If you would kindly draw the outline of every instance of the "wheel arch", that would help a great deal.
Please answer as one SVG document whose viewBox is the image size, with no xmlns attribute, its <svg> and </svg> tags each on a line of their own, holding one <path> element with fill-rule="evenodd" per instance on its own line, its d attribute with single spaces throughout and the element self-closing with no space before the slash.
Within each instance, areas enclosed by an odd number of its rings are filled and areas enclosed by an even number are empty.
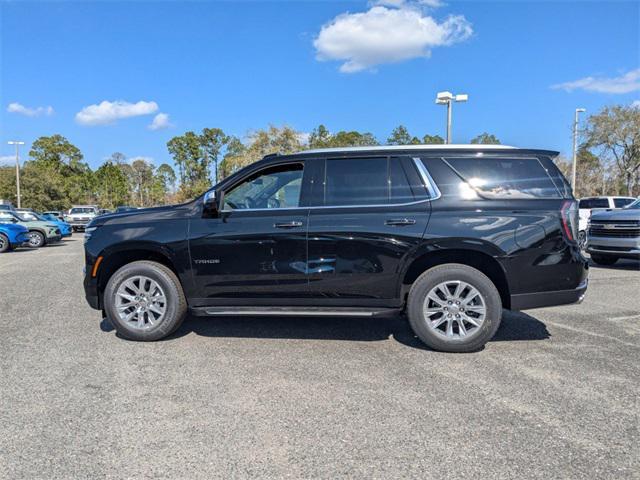
<svg viewBox="0 0 640 480">
<path fill-rule="evenodd" d="M 103 251 L 100 255 L 103 259 L 100 264 L 98 271 L 97 280 L 98 292 L 101 297 L 110 278 L 118 269 L 127 264 L 137 261 L 144 260 L 157 262 L 171 269 L 179 280 L 180 276 L 175 266 L 174 260 L 171 255 L 162 245 L 144 242 L 145 243 L 136 242 L 132 244 L 122 244 L 116 249 L 110 249 Z"/>
<path fill-rule="evenodd" d="M 47 244 L 48 242 L 46 231 L 38 227 L 27 227 L 29 232 L 36 232 L 40 233 L 43 237 L 43 246 Z"/>
<path fill-rule="evenodd" d="M 466 265 L 474 268 L 485 274 L 494 284 L 498 290 L 504 308 L 509 309 L 511 304 L 510 297 L 510 291 L 506 275 L 503 268 L 497 260 L 491 255 L 485 252 L 479 250 L 458 248 L 452 248 L 426 252 L 414 258 L 405 270 L 401 287 L 401 299 L 405 301 L 412 284 L 423 272 L 435 266 L 450 263 L 456 263 Z"/>
</svg>

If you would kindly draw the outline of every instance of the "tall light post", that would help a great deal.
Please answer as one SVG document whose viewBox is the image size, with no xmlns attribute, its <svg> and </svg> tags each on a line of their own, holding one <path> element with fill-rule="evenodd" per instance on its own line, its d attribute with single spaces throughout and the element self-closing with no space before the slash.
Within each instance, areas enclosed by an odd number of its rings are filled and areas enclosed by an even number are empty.
<svg viewBox="0 0 640 480">
<path fill-rule="evenodd" d="M 15 145 L 16 167 L 16 176 L 17 198 L 17 208 L 21 208 L 20 180 L 19 151 L 19 146 L 25 144 L 25 142 L 19 141 L 8 141 L 8 145 Z"/>
<path fill-rule="evenodd" d="M 574 123 L 573 134 L 573 150 L 572 173 L 572 180 L 571 185 L 575 195 L 576 183 L 577 159 L 577 147 L 578 131 L 579 113 L 587 112 L 585 108 L 576 108 L 575 111 Z"/>
<path fill-rule="evenodd" d="M 451 144 L 451 140 L 452 136 L 451 134 L 452 114 L 452 102 L 465 102 L 469 99 L 467 94 L 459 94 L 455 95 L 447 91 L 443 92 L 438 92 L 436 98 L 435 103 L 441 105 L 447 105 L 447 117 L 446 140 L 446 144 Z"/>
</svg>

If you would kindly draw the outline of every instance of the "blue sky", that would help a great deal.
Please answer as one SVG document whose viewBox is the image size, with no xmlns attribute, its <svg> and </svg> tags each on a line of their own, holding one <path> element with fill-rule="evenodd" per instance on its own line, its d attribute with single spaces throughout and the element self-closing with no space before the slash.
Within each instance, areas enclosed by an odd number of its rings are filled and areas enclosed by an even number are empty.
<svg viewBox="0 0 640 480">
<path fill-rule="evenodd" d="M 570 151 L 573 110 L 582 106 L 592 113 L 608 103 L 630 104 L 640 99 L 640 3 L 614 1 L 459 2 L 384 0 L 380 2 L 354 1 L 118 2 L 48 2 L 0 1 L 0 162 L 13 152 L 5 141 L 20 138 L 29 144 L 40 135 L 62 134 L 81 149 L 94 169 L 115 150 L 132 157 L 148 157 L 157 165 L 170 160 L 165 144 L 173 135 L 215 126 L 241 137 L 251 130 L 284 123 L 306 133 L 322 122 L 331 130 L 350 129 L 373 132 L 382 142 L 399 122 L 405 124 L 413 135 L 444 134 L 445 110 L 434 104 L 435 93 L 442 90 L 469 94 L 469 103 L 454 105 L 453 141 L 461 144 L 485 130 L 497 135 L 505 144 Z"/>
</svg>

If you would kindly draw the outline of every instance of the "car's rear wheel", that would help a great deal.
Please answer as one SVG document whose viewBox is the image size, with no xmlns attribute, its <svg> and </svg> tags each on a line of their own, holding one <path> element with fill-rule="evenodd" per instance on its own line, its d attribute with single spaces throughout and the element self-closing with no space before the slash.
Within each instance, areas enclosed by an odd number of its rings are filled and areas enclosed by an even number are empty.
<svg viewBox="0 0 640 480">
<path fill-rule="evenodd" d="M 28 244 L 29 247 L 34 248 L 38 248 L 42 247 L 45 243 L 45 237 L 41 232 L 37 231 L 30 231 L 28 234 L 29 239 Z"/>
<path fill-rule="evenodd" d="M 408 299 L 407 309 L 410 325 L 417 336 L 428 346 L 436 350 L 448 352 L 470 352 L 479 350 L 494 336 L 500 324 L 502 313 L 502 305 L 500 295 L 492 281 L 479 270 L 462 264 L 445 264 L 428 269 L 412 285 Z"/>
<path fill-rule="evenodd" d="M 596 254 L 592 254 L 591 259 L 597 264 L 606 266 L 615 264 L 618 260 L 618 257 L 609 255 Z"/>
<path fill-rule="evenodd" d="M 10 250 L 10 245 L 9 238 L 5 235 L 0 233 L 0 253 L 6 252 L 6 251 Z"/>
<path fill-rule="evenodd" d="M 104 292 L 103 302 L 108 318 L 119 334 L 128 339 L 140 341 L 151 341 L 158 340 L 170 334 L 180 326 L 187 314 L 187 303 L 179 280 L 171 269 L 159 263 L 148 261 L 136 261 L 121 267 L 110 279 Z"/>
</svg>

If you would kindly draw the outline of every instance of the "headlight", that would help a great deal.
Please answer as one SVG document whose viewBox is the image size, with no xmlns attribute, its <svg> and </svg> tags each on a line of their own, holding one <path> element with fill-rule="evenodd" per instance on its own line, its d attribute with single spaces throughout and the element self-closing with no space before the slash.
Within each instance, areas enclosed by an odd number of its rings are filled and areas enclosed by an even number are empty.
<svg viewBox="0 0 640 480">
<path fill-rule="evenodd" d="M 95 227 L 86 227 L 84 233 L 84 243 L 85 243 L 91 238 L 92 234 L 98 227 L 93 226 Z"/>
</svg>

